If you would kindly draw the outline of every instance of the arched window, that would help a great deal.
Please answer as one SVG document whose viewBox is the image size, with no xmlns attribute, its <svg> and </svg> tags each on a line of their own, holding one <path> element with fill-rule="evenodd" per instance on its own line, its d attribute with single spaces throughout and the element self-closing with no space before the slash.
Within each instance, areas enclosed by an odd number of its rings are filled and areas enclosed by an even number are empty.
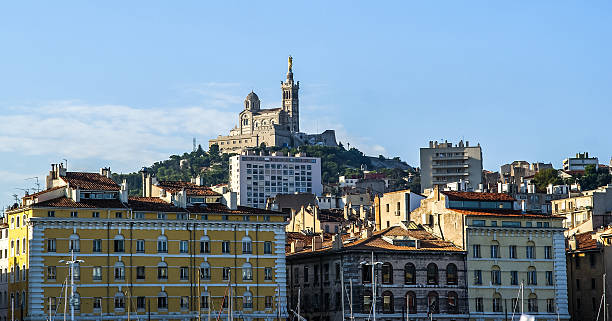
<svg viewBox="0 0 612 321">
<path fill-rule="evenodd" d="M 246 236 L 242 238 L 242 250 L 243 254 L 248 254 L 252 253 L 252 242 L 250 237 Z"/>
<path fill-rule="evenodd" d="M 449 313 L 457 313 L 458 311 L 458 297 L 457 293 L 453 291 L 449 291 L 447 294 L 447 309 Z"/>
<path fill-rule="evenodd" d="M 491 267 L 491 284 L 496 285 L 501 285 L 501 271 L 499 266 L 495 265 Z"/>
<path fill-rule="evenodd" d="M 166 292 L 161 292 L 158 294 L 157 301 L 157 305 L 158 309 L 164 309 L 162 310 L 168 309 L 168 297 Z"/>
<path fill-rule="evenodd" d="M 253 299 L 252 294 L 250 291 L 246 291 L 243 296 L 243 308 L 245 309 L 249 309 L 253 308 Z"/>
<path fill-rule="evenodd" d="M 123 293 L 121 292 L 117 292 L 114 297 L 114 308 L 117 309 L 125 309 L 125 297 Z"/>
<path fill-rule="evenodd" d="M 530 266 L 528 268 L 528 279 L 527 281 L 528 285 L 537 285 L 537 272 L 535 268 L 536 267 Z"/>
<path fill-rule="evenodd" d="M 168 278 L 168 267 L 167 263 L 162 261 L 163 262 L 158 263 L 157 270 L 158 268 L 158 279 L 161 280 L 167 280 Z"/>
<path fill-rule="evenodd" d="M 383 313 L 393 313 L 394 311 L 393 296 L 392 292 L 388 291 L 384 291 L 382 296 L 383 302 Z"/>
<path fill-rule="evenodd" d="M 119 261 L 115 263 L 114 268 L 114 274 L 115 280 L 124 280 L 125 278 L 125 270 L 124 263 L 120 261 Z"/>
<path fill-rule="evenodd" d="M 125 251 L 124 244 L 124 236 L 119 234 L 114 237 L 114 252 L 123 252 Z"/>
<path fill-rule="evenodd" d="M 536 258 L 535 247 L 535 243 L 532 241 L 528 241 L 526 247 L 526 258 L 529 259 L 534 259 Z"/>
<path fill-rule="evenodd" d="M 416 270 L 415 265 L 411 263 L 407 263 L 404 267 L 404 270 L 405 284 L 416 284 Z"/>
<path fill-rule="evenodd" d="M 439 313 L 439 297 L 437 292 L 433 291 L 432 291 L 428 293 L 428 309 L 429 313 Z"/>
<path fill-rule="evenodd" d="M 69 251 L 80 252 L 80 239 L 78 234 L 71 234 L 69 238 Z"/>
<path fill-rule="evenodd" d="M 537 296 L 535 293 L 531 293 L 528 297 L 528 311 L 531 312 L 538 312 L 538 307 Z"/>
<path fill-rule="evenodd" d="M 162 235 L 158 237 L 157 243 L 157 247 L 158 253 L 167 253 L 168 251 L 167 245 L 168 241 L 167 237 L 164 235 Z"/>
<path fill-rule="evenodd" d="M 493 294 L 492 305 L 492 311 L 495 312 L 502 312 L 502 299 L 501 294 L 496 292 L 496 293 Z"/>
<path fill-rule="evenodd" d="M 243 280 L 252 280 L 253 278 L 252 271 L 252 267 L 250 263 L 244 263 L 242 267 L 242 276 Z"/>
<path fill-rule="evenodd" d="M 200 253 L 210 253 L 210 238 L 207 236 L 202 236 L 200 239 Z"/>
<path fill-rule="evenodd" d="M 416 299 L 416 295 L 414 292 L 410 291 L 406 293 L 406 302 L 408 309 L 408 313 L 415 314 L 413 313 L 417 313 L 417 306 Z"/>
<path fill-rule="evenodd" d="M 362 313 L 367 314 L 371 312 L 372 304 L 372 292 L 368 290 L 366 290 L 363 295 L 363 308 Z"/>
<path fill-rule="evenodd" d="M 211 275 L 210 264 L 207 262 L 203 262 L 200 267 L 200 278 L 203 280 L 209 280 L 211 279 Z"/>
<path fill-rule="evenodd" d="M 393 268 L 391 263 L 387 262 L 385 262 L 382 266 L 382 283 L 385 284 L 392 284 L 393 282 Z"/>
<path fill-rule="evenodd" d="M 446 268 L 446 280 L 447 284 L 452 285 L 456 285 L 458 281 L 457 268 L 457 267 L 454 263 L 449 263 Z"/>
<path fill-rule="evenodd" d="M 427 267 L 427 284 L 438 284 L 438 268 L 436 264 L 434 263 L 430 263 Z"/>
</svg>

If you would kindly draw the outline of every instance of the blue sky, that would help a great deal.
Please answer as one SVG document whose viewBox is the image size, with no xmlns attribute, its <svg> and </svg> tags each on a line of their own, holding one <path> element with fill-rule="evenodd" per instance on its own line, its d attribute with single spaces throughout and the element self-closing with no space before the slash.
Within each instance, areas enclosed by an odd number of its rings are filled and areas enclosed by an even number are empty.
<svg viewBox="0 0 612 321">
<path fill-rule="evenodd" d="M 42 181 L 51 164 L 68 158 L 69 170 L 95 170 L 106 165 L 118 172 L 132 172 L 166 156 L 190 150 L 192 136 L 204 145 L 208 139 L 233 127 L 245 96 L 252 89 L 259 95 L 265 108 L 280 105 L 280 82 L 285 76 L 287 55 L 293 55 L 295 78 L 301 81 L 301 127 L 307 131 L 335 128 L 340 139 L 373 155 L 397 156 L 418 167 L 418 148 L 426 146 L 429 140 L 466 140 L 483 145 L 485 168 L 497 170 L 500 164 L 517 160 L 552 162 L 557 168 L 565 156 L 586 150 L 607 164 L 612 154 L 610 127 L 612 92 L 612 3 L 603 1 L 470 1 L 408 2 L 340 1 L 240 2 L 218 1 L 42 2 L 8 2 L 0 5 L 0 111 L 0 205 L 9 204 L 12 194 L 35 185 L 27 177 L 39 176 Z"/>
</svg>

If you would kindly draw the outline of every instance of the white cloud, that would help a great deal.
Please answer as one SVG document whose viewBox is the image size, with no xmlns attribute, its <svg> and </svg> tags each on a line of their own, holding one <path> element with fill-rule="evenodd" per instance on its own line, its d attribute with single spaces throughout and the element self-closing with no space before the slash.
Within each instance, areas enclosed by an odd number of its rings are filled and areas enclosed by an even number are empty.
<svg viewBox="0 0 612 321">
<path fill-rule="evenodd" d="M 199 84 L 185 86 L 182 88 L 183 92 L 190 94 L 195 94 L 201 97 L 201 101 L 202 105 L 211 108 L 230 108 L 238 106 L 241 106 L 245 96 L 235 94 L 242 91 L 239 83 L 208 82 Z"/>
<path fill-rule="evenodd" d="M 184 146 L 190 146 L 191 137 L 198 137 L 204 146 L 205 139 L 228 131 L 233 125 L 234 113 L 199 107 L 151 108 L 143 109 L 120 105 L 90 105 L 72 101 L 64 101 L 35 106 L 10 108 L 10 112 L 0 115 L 0 123 L 4 124 L 0 129 L 0 152 L 14 153 L 17 162 L 20 155 L 61 155 L 70 159 L 94 159 L 118 161 L 125 163 L 133 162 L 135 167 L 165 158 L 170 151 L 185 150 Z"/>
</svg>

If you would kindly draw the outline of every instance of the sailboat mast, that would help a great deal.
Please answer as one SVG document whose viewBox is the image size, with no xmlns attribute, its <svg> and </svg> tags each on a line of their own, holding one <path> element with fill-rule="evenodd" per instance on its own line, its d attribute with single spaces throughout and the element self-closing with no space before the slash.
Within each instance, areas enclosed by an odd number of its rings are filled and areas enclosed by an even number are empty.
<svg viewBox="0 0 612 321">
<path fill-rule="evenodd" d="M 520 287 L 521 293 L 521 314 L 524 314 L 524 286 L 522 281 L 521 283 L 521 289 Z"/>
<path fill-rule="evenodd" d="M 340 266 L 340 270 L 341 286 L 341 297 L 342 307 L 341 305 L 342 313 L 342 321 L 346 320 L 345 319 L 345 290 L 343 274 L 344 274 L 343 271 L 344 270 L 343 266 Z"/>
</svg>

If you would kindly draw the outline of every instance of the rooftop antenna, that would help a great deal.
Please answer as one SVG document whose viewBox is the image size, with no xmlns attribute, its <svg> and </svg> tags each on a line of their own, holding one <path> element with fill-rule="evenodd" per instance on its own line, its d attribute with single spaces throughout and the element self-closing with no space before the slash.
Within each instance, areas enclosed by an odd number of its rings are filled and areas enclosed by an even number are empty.
<svg viewBox="0 0 612 321">
<path fill-rule="evenodd" d="M 64 158 L 64 159 L 61 160 L 65 161 L 65 168 L 67 171 L 68 165 L 67 167 L 68 161 L 68 160 Z"/>
<path fill-rule="evenodd" d="M 36 181 L 36 183 L 35 183 L 37 187 L 36 190 L 36 192 L 40 192 L 40 187 L 39 178 L 37 177 L 33 177 L 29 178 L 24 179 L 26 180 L 35 179 Z"/>
<path fill-rule="evenodd" d="M 196 139 L 194 136 L 193 141 L 193 152 L 197 151 L 196 150 Z"/>
<path fill-rule="evenodd" d="M 12 194 L 13 198 L 14 198 L 16 203 L 19 203 L 19 198 L 17 194 Z"/>
</svg>

